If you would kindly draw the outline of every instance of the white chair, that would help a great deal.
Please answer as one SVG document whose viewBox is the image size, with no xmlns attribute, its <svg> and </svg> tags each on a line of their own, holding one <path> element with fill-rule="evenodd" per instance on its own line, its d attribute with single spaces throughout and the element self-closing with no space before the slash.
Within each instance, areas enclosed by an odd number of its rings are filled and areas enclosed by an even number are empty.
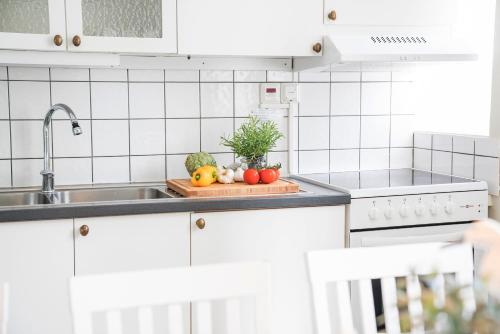
<svg viewBox="0 0 500 334">
<path fill-rule="evenodd" d="M 70 284 L 74 334 L 91 334 L 93 329 L 92 316 L 93 312 L 102 312 L 106 313 L 107 332 L 111 334 L 122 334 L 122 309 L 137 308 L 139 334 L 153 334 L 154 330 L 152 306 L 168 305 L 168 320 L 169 334 L 189 333 L 189 328 L 185 328 L 182 304 L 192 302 L 193 312 L 192 321 L 200 334 L 213 334 L 211 301 L 224 299 L 225 303 L 227 333 L 234 334 L 242 333 L 240 318 L 242 305 L 241 298 L 254 297 L 255 334 L 268 334 L 269 298 L 269 266 L 263 263 L 240 263 L 238 264 L 226 264 L 123 273 L 76 277 L 72 279 Z"/>
<path fill-rule="evenodd" d="M 9 292 L 8 285 L 9 284 L 5 283 L 1 285 L 0 286 L 0 334 L 6 334 L 7 332 L 8 309 L 8 298 Z"/>
<path fill-rule="evenodd" d="M 368 334 L 377 333 L 371 279 L 381 279 L 382 295 L 386 330 L 387 334 L 400 333 L 400 322 L 397 301 L 396 277 L 407 277 L 408 310 L 411 318 L 412 333 L 424 333 L 422 318 L 423 307 L 420 301 L 421 290 L 418 275 L 426 275 L 437 274 L 434 281 L 438 302 L 443 303 L 445 298 L 444 274 L 455 274 L 455 281 L 461 286 L 465 287 L 461 294 L 466 311 L 471 312 L 475 309 L 473 289 L 473 259 L 471 246 L 465 244 L 446 247 L 441 243 L 431 243 L 363 248 L 356 248 L 310 252 L 307 255 L 317 330 L 317 334 L 344 334 L 351 333 Z M 333 302 L 326 296 L 331 291 L 334 296 Z M 327 291 L 327 285 L 331 284 L 332 290 Z M 349 283 L 351 283 L 352 294 L 350 294 Z M 356 326 L 352 323 L 355 317 Z"/>
</svg>

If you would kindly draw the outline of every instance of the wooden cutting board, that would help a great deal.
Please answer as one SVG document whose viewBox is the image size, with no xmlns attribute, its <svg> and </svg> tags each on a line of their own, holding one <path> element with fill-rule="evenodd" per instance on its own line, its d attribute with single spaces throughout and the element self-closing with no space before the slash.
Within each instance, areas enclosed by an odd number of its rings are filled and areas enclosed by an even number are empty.
<svg viewBox="0 0 500 334">
<path fill-rule="evenodd" d="M 243 182 L 238 182 L 231 184 L 225 184 L 215 183 L 206 187 L 196 187 L 192 186 L 190 179 L 175 179 L 171 180 L 166 180 L 167 187 L 185 197 L 225 197 L 234 196 L 257 195 L 296 193 L 299 191 L 299 185 L 290 181 L 281 179 L 269 184 L 263 184 L 249 185 Z"/>
</svg>

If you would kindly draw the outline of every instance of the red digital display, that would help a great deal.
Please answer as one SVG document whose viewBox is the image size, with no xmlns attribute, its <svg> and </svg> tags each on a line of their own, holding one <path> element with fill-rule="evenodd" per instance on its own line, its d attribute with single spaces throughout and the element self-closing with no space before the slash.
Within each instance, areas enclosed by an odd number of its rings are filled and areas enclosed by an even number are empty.
<svg viewBox="0 0 500 334">
<path fill-rule="evenodd" d="M 276 91 L 276 88 L 266 88 L 266 93 L 276 93 L 277 89 Z"/>
</svg>

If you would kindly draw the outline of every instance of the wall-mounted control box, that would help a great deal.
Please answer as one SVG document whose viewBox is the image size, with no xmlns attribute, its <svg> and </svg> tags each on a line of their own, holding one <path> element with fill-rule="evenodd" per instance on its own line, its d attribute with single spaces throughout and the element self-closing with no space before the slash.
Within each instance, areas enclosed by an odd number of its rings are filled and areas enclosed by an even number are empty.
<svg viewBox="0 0 500 334">
<path fill-rule="evenodd" d="M 297 84 L 295 83 L 262 83 L 260 87 L 260 102 L 261 106 L 270 105 L 276 105 L 294 103 L 298 101 Z"/>
</svg>

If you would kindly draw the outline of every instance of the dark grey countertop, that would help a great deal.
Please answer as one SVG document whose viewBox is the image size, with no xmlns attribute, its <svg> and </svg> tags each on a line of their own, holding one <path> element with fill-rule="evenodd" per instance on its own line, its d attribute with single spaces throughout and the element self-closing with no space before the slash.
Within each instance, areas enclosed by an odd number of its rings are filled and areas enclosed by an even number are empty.
<svg viewBox="0 0 500 334">
<path fill-rule="evenodd" d="M 173 198 L 142 200 L 107 202 L 67 204 L 52 204 L 0 207 L 0 222 L 35 220 L 40 220 L 108 216 L 178 212 L 196 212 L 264 209 L 346 205 L 350 203 L 350 195 L 301 181 L 293 180 L 300 184 L 301 192 L 296 194 L 218 198 L 185 198 L 179 197 Z M 135 186 L 131 184 L 126 186 Z"/>
</svg>

